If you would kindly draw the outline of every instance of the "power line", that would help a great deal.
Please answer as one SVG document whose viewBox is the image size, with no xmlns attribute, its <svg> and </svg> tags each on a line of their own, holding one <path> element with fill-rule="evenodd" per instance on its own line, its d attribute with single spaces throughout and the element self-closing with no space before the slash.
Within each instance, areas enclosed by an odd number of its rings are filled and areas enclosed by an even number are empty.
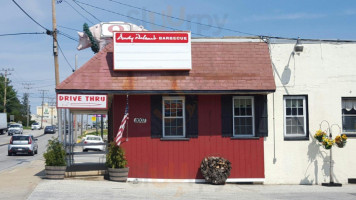
<svg viewBox="0 0 356 200">
<path fill-rule="evenodd" d="M 39 23 L 28 14 L 19 4 L 17 4 L 15 0 L 11 0 L 16 4 L 16 6 L 20 9 L 34 22 L 41 27 L 47 31 L 48 31 L 50 30 L 46 28 Z"/>
<path fill-rule="evenodd" d="M 59 25 L 56 26 L 70 30 L 77 31 L 83 31 L 81 30 L 80 30 L 72 28 Z"/>
<path fill-rule="evenodd" d="M 52 85 L 45 85 L 34 87 L 33 86 L 34 89 L 39 88 L 44 88 L 52 86 L 55 86 L 55 84 L 50 84 Z"/>
<path fill-rule="evenodd" d="M 25 35 L 32 35 L 43 34 L 47 34 L 44 32 L 29 32 L 27 33 L 14 33 L 4 34 L 0 34 L 0 36 L 10 36 Z"/>
<path fill-rule="evenodd" d="M 58 31 L 58 34 L 63 35 L 61 36 L 67 37 L 67 38 L 72 40 L 75 41 L 79 42 L 80 41 L 76 39 L 65 33 L 61 31 Z"/>
<path fill-rule="evenodd" d="M 94 18 L 99 22 L 101 22 L 101 20 L 100 20 L 92 14 L 89 12 L 75 1 L 75 0 L 72 1 L 83 10 L 93 17 Z"/>
<path fill-rule="evenodd" d="M 58 41 L 57 40 L 58 47 L 61 53 L 68 65 L 72 70 L 74 73 L 74 69 L 67 59 L 60 46 Z"/>
<path fill-rule="evenodd" d="M 66 3 L 74 10 L 81 16 L 85 19 L 88 20 L 91 24 L 95 24 L 93 22 L 83 15 L 76 9 L 70 4 L 68 3 L 70 2 L 64 1 Z"/>
<path fill-rule="evenodd" d="M 201 23 L 197 22 L 194 22 L 190 20 L 183 19 L 176 17 L 164 14 L 157 12 L 142 8 L 128 4 L 113 0 L 107 0 L 121 5 L 123 5 L 132 8 L 133 8 L 141 10 L 158 15 L 168 17 L 173 19 L 190 23 L 195 24 L 212 28 L 234 32 L 235 32 L 239 33 L 254 36 L 258 36 L 255 34 L 249 33 L 240 31 L 227 28 L 219 27 L 211 25 Z"/>
<path fill-rule="evenodd" d="M 164 14 L 154 11 L 128 4 L 120 2 L 121 1 L 111 0 L 107 0 L 127 7 L 128 7 L 141 10 L 158 15 L 168 17 L 173 19 L 182 21 L 190 23 L 208 27 L 214 28 L 227 31 L 234 32 L 247 35 L 260 37 L 261 38 L 283 39 L 288 40 L 296 40 L 299 38 L 294 38 L 275 36 L 271 36 L 256 34 L 245 32 L 228 28 L 226 28 L 210 25 L 197 22 L 194 22 L 190 20 L 187 20 L 172 16 Z M 344 40 L 316 39 L 299 39 L 303 41 L 322 42 L 356 42 L 355 40 Z M 76 0 L 72 0 L 74 1 Z"/>
<path fill-rule="evenodd" d="M 75 0 L 72 1 L 75 2 L 94 8 L 111 13 L 126 17 L 127 18 L 128 18 L 140 21 L 157 26 L 173 30 L 177 31 L 181 31 L 178 29 L 174 28 L 162 25 L 161 25 L 144 20 L 133 17 L 119 13 L 109 10 L 92 5 Z M 207 36 L 202 34 L 194 33 L 192 31 L 192 34 L 201 36 L 205 37 L 209 37 Z"/>
<path fill-rule="evenodd" d="M 22 83 L 31 82 L 44 81 L 50 81 L 51 80 L 52 81 L 54 79 L 43 79 L 41 80 L 36 80 L 22 81 L 14 81 L 16 82 L 12 81 L 15 83 L 19 82 Z"/>
</svg>

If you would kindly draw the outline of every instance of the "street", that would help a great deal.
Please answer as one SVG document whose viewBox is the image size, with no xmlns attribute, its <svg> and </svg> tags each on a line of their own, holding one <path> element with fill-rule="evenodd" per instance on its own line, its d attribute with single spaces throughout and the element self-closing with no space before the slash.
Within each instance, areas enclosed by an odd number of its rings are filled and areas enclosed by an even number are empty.
<svg viewBox="0 0 356 200">
<path fill-rule="evenodd" d="M 24 130 L 23 134 L 30 134 L 34 135 L 34 137 L 38 139 L 37 144 L 38 142 L 38 154 L 34 155 L 35 156 L 30 156 L 23 154 L 18 154 L 14 156 L 8 156 L 8 144 L 10 140 L 11 136 L 8 136 L 7 133 L 0 136 L 0 173 L 4 170 L 14 167 L 17 167 L 25 163 L 30 163 L 30 162 L 35 160 L 42 159 L 42 155 L 45 150 L 46 150 L 46 146 L 50 138 L 57 136 L 57 134 L 49 134 L 43 135 L 43 129 L 39 130 Z"/>
</svg>

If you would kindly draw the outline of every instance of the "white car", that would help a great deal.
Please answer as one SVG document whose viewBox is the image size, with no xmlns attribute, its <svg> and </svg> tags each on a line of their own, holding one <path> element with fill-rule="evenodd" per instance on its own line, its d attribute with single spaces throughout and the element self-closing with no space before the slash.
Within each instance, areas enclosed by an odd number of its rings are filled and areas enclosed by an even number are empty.
<svg viewBox="0 0 356 200">
<path fill-rule="evenodd" d="M 41 128 L 39 123 L 36 122 L 31 125 L 31 130 L 39 130 Z"/>
<path fill-rule="evenodd" d="M 82 141 L 84 145 L 85 144 L 91 144 L 100 143 L 104 143 L 103 139 L 100 137 L 102 136 L 88 135 L 84 137 Z M 104 151 L 105 149 L 105 145 L 89 145 L 87 146 L 83 146 L 83 152 L 87 152 L 89 150 L 95 150 Z"/>
<path fill-rule="evenodd" d="M 11 135 L 18 134 L 22 134 L 23 132 L 23 128 L 22 124 L 14 123 L 13 125 L 12 123 L 8 129 L 8 133 L 9 137 Z"/>
</svg>

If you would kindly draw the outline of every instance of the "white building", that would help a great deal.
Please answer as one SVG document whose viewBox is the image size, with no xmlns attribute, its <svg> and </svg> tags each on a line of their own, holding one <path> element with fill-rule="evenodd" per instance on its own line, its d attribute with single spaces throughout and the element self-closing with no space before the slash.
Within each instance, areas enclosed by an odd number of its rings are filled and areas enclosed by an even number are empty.
<svg viewBox="0 0 356 200">
<path fill-rule="evenodd" d="M 44 103 L 43 106 L 43 122 L 47 124 L 57 124 L 57 110 L 55 105 L 49 105 L 48 103 Z M 42 112 L 42 106 L 37 106 L 37 110 L 36 115 L 37 113 L 37 120 L 35 121 L 41 120 Z"/>
<path fill-rule="evenodd" d="M 329 121 L 334 138 L 341 133 L 347 133 L 348 139 L 345 148 L 332 147 L 332 157 L 334 162 L 332 174 L 336 183 L 347 183 L 349 178 L 356 178 L 356 160 L 354 156 L 356 149 L 356 135 L 356 43 L 349 43 L 303 42 L 304 50 L 300 53 L 294 53 L 295 42 L 278 41 L 270 44 L 270 50 L 276 85 L 276 92 L 268 95 L 268 118 L 269 136 L 265 138 L 265 184 L 320 184 L 329 182 L 329 167 L 330 151 L 323 148 L 313 137 L 323 120 Z M 322 122 L 322 131 L 327 129 L 327 122 Z"/>
</svg>

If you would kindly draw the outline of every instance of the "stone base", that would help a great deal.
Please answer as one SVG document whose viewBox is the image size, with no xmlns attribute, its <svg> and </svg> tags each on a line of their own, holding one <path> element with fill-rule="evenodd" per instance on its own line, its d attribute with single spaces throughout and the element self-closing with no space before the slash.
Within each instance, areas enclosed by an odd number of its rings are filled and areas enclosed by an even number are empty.
<svg viewBox="0 0 356 200">
<path fill-rule="evenodd" d="M 340 187 L 343 185 L 341 183 L 337 183 L 332 182 L 328 183 L 322 183 L 322 186 L 333 187 Z"/>
</svg>

